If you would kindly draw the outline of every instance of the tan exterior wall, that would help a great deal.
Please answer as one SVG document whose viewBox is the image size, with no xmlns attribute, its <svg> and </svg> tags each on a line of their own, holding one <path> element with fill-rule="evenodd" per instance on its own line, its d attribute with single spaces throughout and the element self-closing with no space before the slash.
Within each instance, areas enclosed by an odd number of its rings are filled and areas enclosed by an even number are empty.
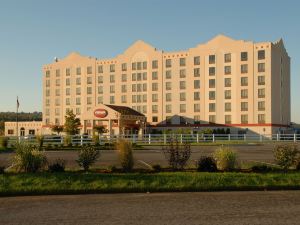
<svg viewBox="0 0 300 225">
<path fill-rule="evenodd" d="M 44 125 L 63 124 L 66 109 L 72 109 L 80 117 L 92 108 L 102 103 L 129 106 L 146 115 L 149 125 L 156 126 L 166 126 L 166 118 L 172 118 L 172 126 L 179 125 L 181 120 L 182 125 L 187 124 L 199 127 L 203 124 L 211 122 L 236 127 L 246 127 L 255 132 L 259 133 L 276 132 L 279 127 L 287 127 L 290 122 L 290 60 L 281 41 L 274 43 L 270 42 L 256 43 L 240 40 L 234 40 L 223 35 L 219 35 L 206 43 L 184 51 L 174 52 L 165 52 L 158 50 L 142 41 L 137 41 L 122 54 L 113 59 L 98 59 L 91 57 L 85 57 L 73 52 L 64 59 L 58 61 L 43 67 L 43 121 Z M 241 61 L 241 52 L 247 52 L 247 60 Z M 258 59 L 258 53 L 264 49 L 264 59 Z M 225 74 L 225 65 L 231 68 L 231 74 Z M 225 54 L 230 54 L 231 58 L 230 62 L 225 62 Z M 195 57 L 200 57 L 200 65 L 194 65 Z M 282 85 L 278 85 L 281 67 L 282 71 Z M 215 63 L 209 63 L 209 57 L 215 55 Z M 257 71 L 260 63 L 264 64 L 264 71 Z M 231 79 L 231 85 L 226 88 L 225 79 Z M 231 110 L 225 110 L 225 103 L 231 103 Z M 248 70 L 242 73 L 241 65 L 247 65 Z M 215 75 L 209 73 L 210 67 L 215 67 Z M 209 110 L 209 104 L 215 104 L 215 111 Z M 215 80 L 215 87 L 209 87 L 210 80 Z M 226 99 L 225 92 L 231 92 L 231 98 Z M 241 85 L 241 79 L 248 79 L 247 84 Z M 185 65 L 180 65 L 180 58 L 185 59 Z M 210 94 L 215 90 L 215 99 L 210 98 Z M 241 91 L 248 92 L 247 96 L 241 97 Z M 153 61 L 157 61 L 157 68 L 152 67 Z M 195 92 L 199 92 L 200 99 L 195 98 Z M 198 69 L 201 71 L 199 76 L 193 72 Z M 76 73 L 77 68 L 81 68 L 81 75 Z M 247 116 L 247 121 L 242 121 L 242 115 Z M 76 85 L 76 80 L 80 78 L 82 83 Z M 247 108 L 241 109 L 242 104 L 248 104 Z M 171 66 L 167 67 L 167 60 L 171 60 Z M 200 88 L 194 86 L 199 79 Z M 181 93 L 185 93 L 185 99 L 180 98 Z M 282 58 L 281 66 L 278 66 L 278 61 Z M 215 116 L 215 120 L 210 122 L 211 116 Z M 264 76 L 264 82 L 257 81 Z M 157 73 L 157 78 L 153 77 L 152 73 Z M 134 69 L 133 64 L 140 68 Z M 92 68 L 88 74 L 88 67 Z M 68 96 L 67 89 L 71 90 Z M 259 96 L 258 92 L 265 93 Z M 126 64 L 126 69 L 121 67 Z M 182 71 L 186 71 L 184 77 Z M 142 68 L 145 61 L 146 66 Z M 69 69 L 70 74 L 66 74 Z M 69 106 L 66 101 L 70 101 Z"/>
<path fill-rule="evenodd" d="M 38 122 L 32 121 L 34 122 L 18 122 L 18 129 L 19 131 L 17 132 L 17 123 L 15 122 L 5 122 L 5 136 L 17 136 L 17 133 L 18 133 L 19 136 L 35 135 L 39 135 L 42 134 L 42 122 Z"/>
</svg>

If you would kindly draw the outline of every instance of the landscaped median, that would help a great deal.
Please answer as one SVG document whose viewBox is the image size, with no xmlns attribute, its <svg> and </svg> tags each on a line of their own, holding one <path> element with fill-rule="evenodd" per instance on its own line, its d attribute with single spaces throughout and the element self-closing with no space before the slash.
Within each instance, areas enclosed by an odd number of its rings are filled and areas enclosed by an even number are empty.
<svg viewBox="0 0 300 225">
<path fill-rule="evenodd" d="M 150 173 L 113 173 L 109 174 L 93 172 L 86 173 L 82 172 L 44 173 L 8 173 L 0 175 L 0 196 L 30 195 L 67 194 L 102 193 L 120 193 L 143 192 L 182 192 L 205 191 L 222 191 L 265 190 L 281 190 L 300 189 L 300 172 L 278 173 L 261 173 L 221 172 L 212 173 L 200 172 L 172 172 Z"/>
</svg>

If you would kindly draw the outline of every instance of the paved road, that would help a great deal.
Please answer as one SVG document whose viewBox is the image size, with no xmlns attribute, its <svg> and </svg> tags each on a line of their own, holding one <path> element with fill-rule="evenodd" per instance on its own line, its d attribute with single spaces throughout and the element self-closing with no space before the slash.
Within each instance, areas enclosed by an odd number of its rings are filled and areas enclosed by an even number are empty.
<svg viewBox="0 0 300 225">
<path fill-rule="evenodd" d="M 55 224 L 66 225 L 75 225 L 79 224 L 92 225 L 131 225 L 135 224 L 140 225 L 160 224 L 165 225 L 169 224 L 176 225 L 197 225 L 201 224 L 244 225 L 299 225 L 300 217 L 300 191 L 287 191 L 277 192 L 233 192 L 199 193 L 171 193 L 149 194 L 119 194 L 97 195 L 55 196 L 17 197 L 0 198 L 0 224 L 11 225 L 51 225 Z"/>
<path fill-rule="evenodd" d="M 267 144 L 263 145 L 241 145 L 231 146 L 238 152 L 239 160 L 244 161 L 252 161 L 273 162 L 273 151 L 274 144 Z M 155 146 L 146 146 L 147 149 L 143 150 L 138 150 L 134 151 L 134 157 L 136 161 L 135 166 L 141 168 L 145 166 L 138 161 L 141 160 L 151 165 L 155 164 L 159 164 L 163 166 L 167 165 L 164 154 L 161 150 L 161 147 Z M 58 158 L 62 158 L 66 160 L 66 166 L 69 168 L 78 168 L 78 167 L 75 161 L 77 158 L 77 151 L 61 151 L 59 152 L 53 151 L 51 152 L 46 152 L 47 157 L 50 162 Z M 94 166 L 97 167 L 102 167 L 104 168 L 111 165 L 118 165 L 118 158 L 117 151 L 110 150 L 102 151 L 100 159 Z M 208 155 L 212 153 L 218 146 L 192 146 L 192 153 L 191 157 L 190 164 L 194 165 L 196 160 L 200 158 L 200 156 L 204 155 Z M 12 153 L 0 153 L 0 165 L 10 166 L 13 155 Z"/>
</svg>

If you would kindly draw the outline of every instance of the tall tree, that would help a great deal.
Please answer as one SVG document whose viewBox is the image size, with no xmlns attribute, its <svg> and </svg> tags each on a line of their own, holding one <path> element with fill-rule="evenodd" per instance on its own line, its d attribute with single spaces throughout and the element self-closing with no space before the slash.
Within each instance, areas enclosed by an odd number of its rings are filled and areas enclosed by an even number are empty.
<svg viewBox="0 0 300 225">
<path fill-rule="evenodd" d="M 65 132 L 69 135 L 73 135 L 78 134 L 81 124 L 80 119 L 78 118 L 76 118 L 76 116 L 73 112 L 73 110 L 69 110 L 66 112 L 64 128 L 64 132 Z"/>
<path fill-rule="evenodd" d="M 58 135 L 64 130 L 64 126 L 59 125 L 55 125 L 51 127 L 52 132 L 56 132 Z"/>
</svg>

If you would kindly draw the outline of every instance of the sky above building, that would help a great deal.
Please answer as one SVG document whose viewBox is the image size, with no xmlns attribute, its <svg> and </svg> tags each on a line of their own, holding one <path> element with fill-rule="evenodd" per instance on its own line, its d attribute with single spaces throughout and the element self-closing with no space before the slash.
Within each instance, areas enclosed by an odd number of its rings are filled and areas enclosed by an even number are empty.
<svg viewBox="0 0 300 225">
<path fill-rule="evenodd" d="M 300 30 L 300 1 L 282 1 L 278 0 L 268 1 L 254 0 L 250 1 L 232 0 L 223 1 L 177 0 L 111 0 L 107 1 L 93 0 L 82 1 L 78 0 L 28 0 L 24 1 L 10 0 L 0 0 L 0 111 L 16 111 L 16 99 L 19 95 L 21 111 L 42 111 L 42 65 L 53 62 L 54 57 L 63 58 L 71 52 L 76 51 L 83 55 L 101 58 L 111 58 L 121 53 L 137 40 L 141 39 L 159 49 L 167 51 L 174 51 L 187 49 L 208 41 L 218 34 L 223 34 L 235 39 L 242 39 L 256 42 L 267 41 L 274 41 L 283 38 L 287 50 L 291 59 L 291 83 L 292 121 L 300 123 L 300 104 L 299 97 L 300 75 L 300 46 L 299 42 Z"/>
</svg>

